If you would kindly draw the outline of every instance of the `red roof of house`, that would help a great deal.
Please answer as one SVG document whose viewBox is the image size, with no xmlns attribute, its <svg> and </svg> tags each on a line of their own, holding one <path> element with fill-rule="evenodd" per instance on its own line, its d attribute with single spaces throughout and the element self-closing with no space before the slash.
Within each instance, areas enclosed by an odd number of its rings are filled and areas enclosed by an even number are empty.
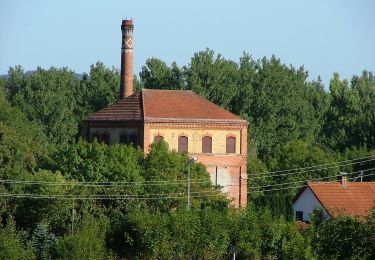
<svg viewBox="0 0 375 260">
<path fill-rule="evenodd" d="M 141 120 L 142 119 L 147 122 L 189 122 L 187 123 L 199 122 L 210 123 L 247 124 L 247 121 L 212 103 L 201 97 L 192 91 L 174 90 L 165 90 L 143 89 L 141 93 L 137 93 L 125 98 L 114 104 L 95 113 L 89 117 L 85 118 L 86 121 L 104 121 L 108 120 L 113 121 Z"/>
<path fill-rule="evenodd" d="M 134 121 L 142 120 L 142 108 L 141 93 L 137 92 L 121 100 L 116 103 L 105 108 L 84 119 L 86 121 Z"/>
<path fill-rule="evenodd" d="M 176 90 L 160 90 L 146 89 L 142 91 L 144 114 L 145 121 L 156 121 L 158 122 L 165 121 L 169 122 L 174 121 L 207 121 L 237 122 L 247 123 L 246 121 L 226 110 L 203 98 L 192 91 Z"/>
<path fill-rule="evenodd" d="M 375 207 L 375 182 L 347 182 L 347 188 L 343 187 L 340 182 L 308 182 L 307 185 L 310 188 L 322 205 L 332 217 L 341 213 L 348 214 L 352 216 L 364 217 L 368 215 L 373 207 Z"/>
</svg>

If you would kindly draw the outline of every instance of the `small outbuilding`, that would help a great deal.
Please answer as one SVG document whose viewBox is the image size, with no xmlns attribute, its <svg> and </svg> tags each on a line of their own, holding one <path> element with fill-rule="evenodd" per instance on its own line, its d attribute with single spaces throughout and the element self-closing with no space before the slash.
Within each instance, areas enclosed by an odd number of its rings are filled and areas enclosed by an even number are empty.
<svg viewBox="0 0 375 260">
<path fill-rule="evenodd" d="M 364 218 L 369 215 L 371 211 L 375 206 L 375 182 L 347 182 L 346 177 L 343 175 L 340 182 L 308 182 L 299 192 L 295 197 L 293 201 L 293 209 L 296 221 L 309 222 L 312 213 L 316 210 L 321 211 L 323 219 L 327 219 L 333 216 L 344 214 L 355 217 Z"/>
</svg>

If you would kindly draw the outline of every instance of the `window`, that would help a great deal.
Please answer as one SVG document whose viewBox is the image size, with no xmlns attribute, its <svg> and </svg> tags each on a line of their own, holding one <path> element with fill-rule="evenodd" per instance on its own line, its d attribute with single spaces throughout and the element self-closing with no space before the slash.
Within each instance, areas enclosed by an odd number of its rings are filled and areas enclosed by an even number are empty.
<svg viewBox="0 0 375 260">
<path fill-rule="evenodd" d="M 226 140 L 226 153 L 235 153 L 236 147 L 236 138 L 234 137 L 227 137 Z"/>
<path fill-rule="evenodd" d="M 119 143 L 124 144 L 128 144 L 128 136 L 125 134 L 120 134 L 119 139 Z"/>
<path fill-rule="evenodd" d="M 303 221 L 303 211 L 296 211 L 296 220 L 299 221 Z"/>
<path fill-rule="evenodd" d="M 178 151 L 179 153 L 188 152 L 188 137 L 184 136 L 180 136 L 178 140 Z"/>
<path fill-rule="evenodd" d="M 212 153 L 212 138 L 209 136 L 204 136 L 202 139 L 202 153 Z"/>
<path fill-rule="evenodd" d="M 109 144 L 110 140 L 110 137 L 108 133 L 101 134 L 97 133 L 95 133 L 94 135 L 93 133 L 92 139 L 94 142 L 95 138 L 97 142 L 101 142 L 107 144 Z"/>
<path fill-rule="evenodd" d="M 97 143 L 98 141 L 99 143 L 101 139 L 99 134 L 97 133 L 95 133 L 92 137 L 93 142 L 96 138 Z"/>
<path fill-rule="evenodd" d="M 101 139 L 101 141 L 105 143 L 105 144 L 109 144 L 109 140 L 110 140 L 109 134 L 105 133 L 106 134 L 102 134 Z"/>
<path fill-rule="evenodd" d="M 163 139 L 163 137 L 159 135 L 158 135 L 154 137 L 154 143 L 157 143 Z"/>
<path fill-rule="evenodd" d="M 134 145 L 132 146 L 136 146 L 138 145 L 138 141 L 137 136 L 136 134 L 131 134 L 129 140 L 129 144 Z"/>
</svg>

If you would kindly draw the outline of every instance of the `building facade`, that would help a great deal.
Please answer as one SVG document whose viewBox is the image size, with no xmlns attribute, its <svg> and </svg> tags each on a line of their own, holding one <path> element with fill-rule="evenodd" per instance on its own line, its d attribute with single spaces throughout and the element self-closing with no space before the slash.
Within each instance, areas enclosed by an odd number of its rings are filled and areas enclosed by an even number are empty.
<svg viewBox="0 0 375 260">
<path fill-rule="evenodd" d="M 119 143 L 136 145 L 141 147 L 147 156 L 151 144 L 163 138 L 168 144 L 170 148 L 179 152 L 188 152 L 190 156 L 197 157 L 199 162 L 205 164 L 212 180 L 213 184 L 221 186 L 223 192 L 227 193 L 235 206 L 245 207 L 247 203 L 247 179 L 246 168 L 247 146 L 247 121 L 208 101 L 191 91 L 175 90 L 157 90 L 145 89 L 133 94 L 133 69 L 132 65 L 133 55 L 133 24 L 131 20 L 123 20 L 122 25 L 122 36 L 120 101 L 95 113 L 84 120 L 85 135 L 88 140 L 95 138 L 109 144 Z"/>
</svg>

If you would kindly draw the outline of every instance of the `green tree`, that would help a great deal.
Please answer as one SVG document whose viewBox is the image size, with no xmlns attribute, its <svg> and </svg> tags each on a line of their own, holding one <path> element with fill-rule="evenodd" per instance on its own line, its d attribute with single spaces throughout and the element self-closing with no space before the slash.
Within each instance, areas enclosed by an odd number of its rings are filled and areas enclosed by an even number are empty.
<svg viewBox="0 0 375 260">
<path fill-rule="evenodd" d="M 106 255 L 105 238 L 106 232 L 108 225 L 108 221 L 105 217 L 95 218 L 89 214 L 85 214 L 82 222 L 82 226 L 72 234 L 68 234 L 61 238 L 57 242 L 57 254 L 59 259 L 99 259 L 97 260 L 105 259 L 107 254 Z"/>
<path fill-rule="evenodd" d="M 227 109 L 231 109 L 232 101 L 237 92 L 238 76 L 238 65 L 233 61 L 225 59 L 219 54 L 215 56 L 214 51 L 207 49 L 205 50 L 194 54 L 188 67 L 185 67 L 185 72 L 187 76 L 187 88 L 194 91 L 205 98 L 222 107 Z"/>
<path fill-rule="evenodd" d="M 172 63 L 170 67 L 164 62 L 159 59 L 155 58 L 148 58 L 145 64 L 142 68 L 140 75 L 141 80 L 145 87 L 151 89 L 173 89 L 178 90 L 184 88 L 184 78 L 183 71 L 179 68 L 175 62 Z"/>
<path fill-rule="evenodd" d="M 36 259 L 31 249 L 23 244 L 18 233 L 17 233 L 15 225 L 12 219 L 8 219 L 7 224 L 5 227 L 0 226 L 0 259 L 18 260 L 21 259 L 31 259 L 29 260 Z"/>
<path fill-rule="evenodd" d="M 79 82 L 75 77 L 73 72 L 65 68 L 61 69 L 51 68 L 47 70 L 39 68 L 29 76 L 24 75 L 23 70 L 19 67 L 9 69 L 9 79 L 6 85 L 10 100 L 13 106 L 19 107 L 26 115 L 28 119 L 42 126 L 46 135 L 51 143 L 65 143 L 71 140 L 78 132 L 78 119 L 73 112 L 77 110 L 76 103 L 76 98 L 73 90 L 78 87 Z"/>
<path fill-rule="evenodd" d="M 37 124 L 29 122 L 20 110 L 11 106 L 5 99 L 5 93 L 0 90 L 0 172 L 0 177 L 7 179 L 8 178 L 12 178 L 26 171 L 32 171 L 37 168 L 40 164 L 48 158 L 48 147 L 45 141 L 45 137 L 41 129 Z"/>
<path fill-rule="evenodd" d="M 330 259 L 371 259 L 375 255 L 373 233 L 374 232 L 373 225 L 366 226 L 367 222 L 363 223 L 358 219 L 348 216 L 341 216 L 337 218 L 332 218 L 326 223 L 321 224 L 316 235 L 314 242 L 314 248 L 319 258 Z"/>
<path fill-rule="evenodd" d="M 34 252 L 36 253 L 38 259 L 50 259 L 53 255 L 55 253 L 54 251 L 56 244 L 57 239 L 55 235 L 54 234 L 49 232 L 48 227 L 49 226 L 44 223 L 39 223 L 33 231 L 30 240 L 30 245 L 34 248 Z"/>
</svg>

